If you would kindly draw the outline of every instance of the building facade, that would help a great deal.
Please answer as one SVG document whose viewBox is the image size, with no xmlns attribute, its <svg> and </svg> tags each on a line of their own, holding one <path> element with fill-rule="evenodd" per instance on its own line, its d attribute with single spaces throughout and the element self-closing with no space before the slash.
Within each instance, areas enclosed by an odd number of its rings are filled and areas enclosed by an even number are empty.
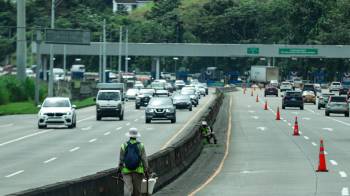
<svg viewBox="0 0 350 196">
<path fill-rule="evenodd" d="M 129 12 L 139 7 L 146 5 L 148 3 L 152 2 L 152 0 L 113 0 L 113 12 L 117 12 L 119 10 L 124 10 L 124 9 Z"/>
</svg>

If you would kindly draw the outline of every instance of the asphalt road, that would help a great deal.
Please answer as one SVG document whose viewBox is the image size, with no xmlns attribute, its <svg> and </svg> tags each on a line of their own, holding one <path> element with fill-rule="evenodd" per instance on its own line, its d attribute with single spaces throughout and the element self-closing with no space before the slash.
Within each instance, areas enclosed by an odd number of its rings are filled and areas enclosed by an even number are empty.
<svg viewBox="0 0 350 196">
<path fill-rule="evenodd" d="M 349 195 L 350 153 L 350 119 L 340 115 L 331 115 L 331 117 L 325 117 L 324 110 L 318 110 L 316 105 L 310 104 L 305 104 L 305 110 L 292 109 L 281 110 L 281 121 L 275 121 L 277 106 L 281 106 L 281 97 L 266 97 L 270 110 L 263 110 L 264 101 L 263 91 L 257 90 L 251 98 L 249 89 L 246 95 L 239 91 L 232 94 L 232 102 L 231 135 L 228 139 L 229 145 L 227 157 L 223 162 L 223 167 L 207 181 L 196 191 L 194 195 L 226 195 L 249 196 L 263 195 L 274 196 L 308 196 L 315 195 L 320 196 Z M 324 140 L 328 172 L 322 173 L 315 172 L 318 166 L 319 142 L 322 137 Z M 301 136 L 292 136 L 295 116 L 298 117 Z M 256 103 L 256 94 L 259 94 L 260 100 Z"/>
<path fill-rule="evenodd" d="M 141 141 L 145 144 L 146 148 L 147 154 L 152 154 L 181 138 L 185 131 L 184 127 L 194 122 L 213 99 L 215 95 L 211 95 L 204 97 L 200 100 L 200 105 L 191 112 L 187 110 L 177 110 L 177 121 L 174 125 L 166 121 L 152 121 L 152 124 L 145 124 L 144 113 L 144 107 L 140 110 L 135 110 L 134 102 L 127 102 L 125 112 L 125 121 L 120 121 L 112 118 L 100 121 L 95 121 L 95 107 L 91 107 L 83 109 L 77 111 L 77 128 L 73 129 L 59 128 L 37 129 L 37 119 L 36 115 L 26 115 L 6 116 L 0 117 L 0 195 L 4 195 L 40 186 L 93 174 L 99 171 L 116 167 L 118 163 L 120 145 L 128 139 L 123 135 L 128 131 L 130 127 L 137 127 L 142 136 Z"/>
</svg>

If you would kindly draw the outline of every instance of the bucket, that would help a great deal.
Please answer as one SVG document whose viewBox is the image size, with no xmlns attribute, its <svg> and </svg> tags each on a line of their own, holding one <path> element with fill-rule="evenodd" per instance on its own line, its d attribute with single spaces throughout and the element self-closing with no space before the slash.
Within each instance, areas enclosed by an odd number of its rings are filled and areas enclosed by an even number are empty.
<svg viewBox="0 0 350 196">
<path fill-rule="evenodd" d="M 157 178 L 149 178 L 148 183 L 148 194 L 152 194 L 157 180 Z M 141 193 L 147 193 L 147 180 L 145 179 L 142 180 L 141 189 Z"/>
</svg>

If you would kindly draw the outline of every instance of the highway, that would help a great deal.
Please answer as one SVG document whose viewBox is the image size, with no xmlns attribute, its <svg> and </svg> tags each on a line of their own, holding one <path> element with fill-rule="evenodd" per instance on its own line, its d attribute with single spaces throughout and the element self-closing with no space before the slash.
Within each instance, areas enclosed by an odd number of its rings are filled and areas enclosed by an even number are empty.
<svg viewBox="0 0 350 196">
<path fill-rule="evenodd" d="M 145 125 L 144 112 L 144 107 L 140 110 L 136 110 L 133 101 L 126 102 L 125 113 L 125 121 L 120 121 L 112 118 L 100 121 L 95 121 L 95 107 L 84 108 L 77 111 L 77 128 L 73 129 L 59 128 L 37 129 L 37 115 L 26 115 L 6 116 L 0 117 L 0 195 L 4 195 L 57 182 L 73 179 L 92 174 L 104 170 L 117 167 L 120 145 L 128 139 L 123 135 L 128 131 L 130 127 L 137 127 L 142 136 L 140 141 L 144 142 L 148 156 L 167 146 L 181 138 L 185 133 L 184 127 L 192 124 L 200 115 L 208 105 L 215 97 L 211 92 L 210 95 L 202 98 L 198 107 L 194 107 L 192 112 L 185 110 L 177 110 L 177 121 L 174 125 L 167 121 L 154 121 L 150 124 Z"/>
<path fill-rule="evenodd" d="M 227 139 L 228 147 L 221 166 L 205 181 L 192 191 L 192 195 L 226 195 L 249 196 L 263 195 L 274 196 L 308 196 L 313 195 L 318 196 L 349 195 L 350 155 L 350 119 L 340 115 L 332 115 L 326 118 L 323 110 L 317 110 L 317 106 L 312 104 L 305 104 L 305 110 L 289 108 L 281 111 L 281 121 L 275 120 L 277 107 L 281 105 L 281 97 L 269 97 L 263 98 L 263 90 L 256 90 L 254 96 L 250 96 L 250 88 L 245 96 L 241 90 L 231 94 L 232 104 L 231 109 L 232 115 L 231 122 L 232 128 L 226 131 L 231 134 Z M 318 166 L 320 138 L 324 139 L 326 159 L 329 172 L 320 173 L 315 171 Z M 299 120 L 300 136 L 292 136 L 295 115 Z M 265 111 L 263 107 L 266 99 L 270 108 Z M 260 98 L 258 104 L 256 100 L 257 93 Z"/>
</svg>

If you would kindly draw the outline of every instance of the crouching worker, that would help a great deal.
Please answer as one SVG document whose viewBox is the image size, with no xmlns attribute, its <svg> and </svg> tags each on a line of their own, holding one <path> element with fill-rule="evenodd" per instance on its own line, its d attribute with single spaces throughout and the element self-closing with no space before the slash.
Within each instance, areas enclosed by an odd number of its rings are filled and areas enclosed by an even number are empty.
<svg viewBox="0 0 350 196">
<path fill-rule="evenodd" d="M 141 196 L 141 186 L 144 176 L 148 177 L 148 163 L 144 145 L 136 139 L 141 137 L 136 128 L 130 128 L 129 132 L 125 135 L 130 139 L 126 143 L 122 144 L 120 151 L 120 158 L 118 172 L 122 174 L 123 179 L 124 183 L 124 196 Z"/>
<path fill-rule="evenodd" d="M 202 121 L 202 124 L 200 129 L 203 137 L 205 137 L 208 143 L 210 144 L 212 139 L 213 139 L 214 144 L 217 144 L 217 140 L 215 134 L 210 126 L 209 127 L 206 121 Z"/>
</svg>

